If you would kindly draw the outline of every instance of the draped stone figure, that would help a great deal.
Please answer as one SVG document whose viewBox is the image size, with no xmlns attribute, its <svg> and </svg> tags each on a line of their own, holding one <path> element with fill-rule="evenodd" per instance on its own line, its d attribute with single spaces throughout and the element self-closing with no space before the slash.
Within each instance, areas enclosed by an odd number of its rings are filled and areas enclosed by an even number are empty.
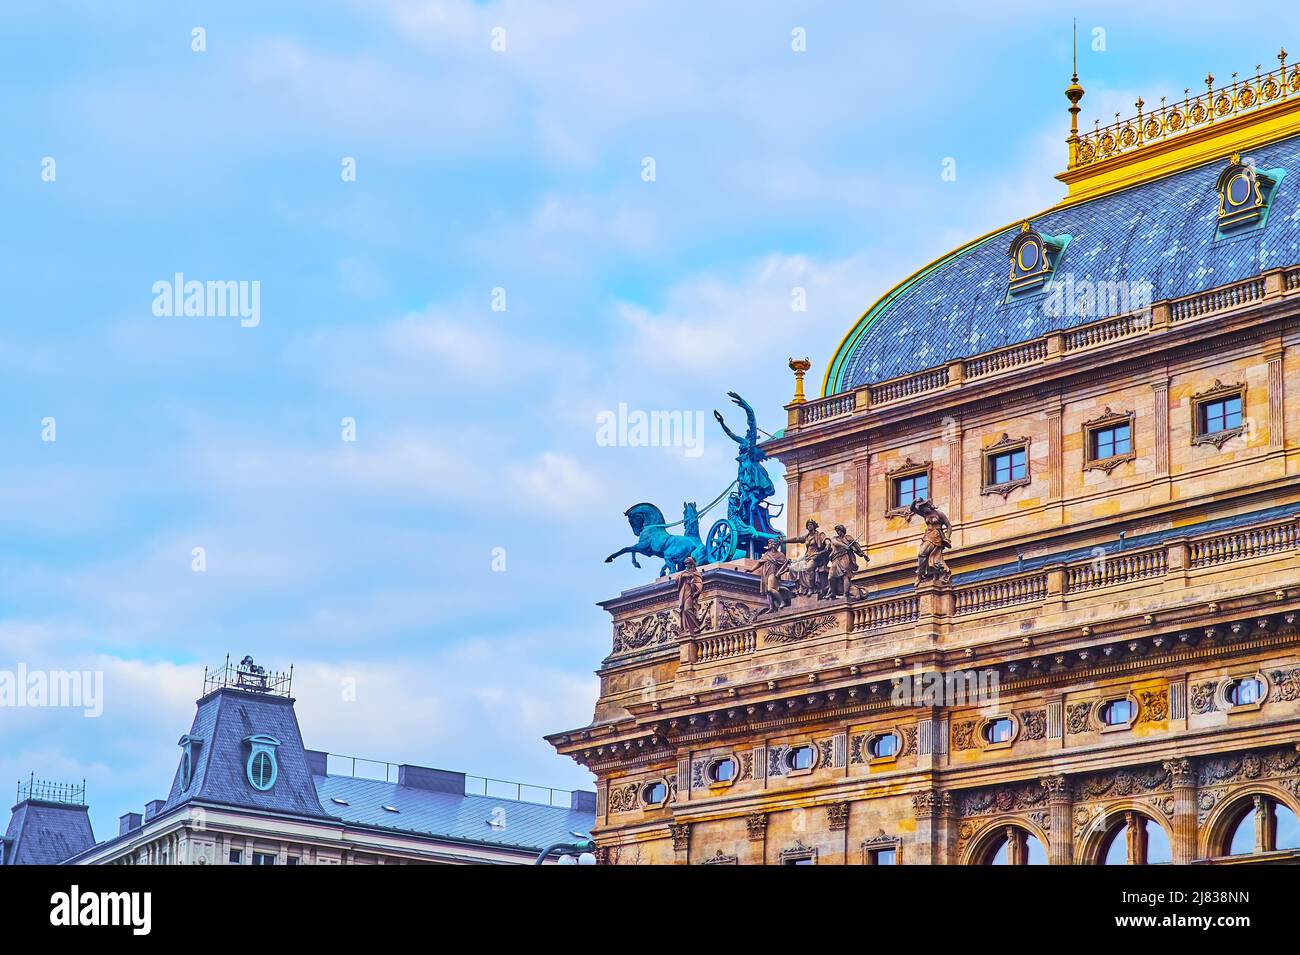
<svg viewBox="0 0 1300 955">
<path fill-rule="evenodd" d="M 834 527 L 835 535 L 827 540 L 829 552 L 827 584 L 822 596 L 826 598 L 852 595 L 851 577 L 858 569 L 857 557 L 861 557 L 865 563 L 868 559 L 856 539 L 848 535 L 846 527 L 840 523 Z"/>
<path fill-rule="evenodd" d="M 685 568 L 680 574 L 678 582 L 679 596 L 679 611 L 681 622 L 681 632 L 688 635 L 699 633 L 702 629 L 699 614 L 699 602 L 703 588 L 702 576 L 693 557 L 687 556 L 684 562 Z"/>
<path fill-rule="evenodd" d="M 912 501 L 909 507 L 908 522 L 915 515 L 921 516 L 926 525 L 918 555 L 917 572 L 918 585 L 930 579 L 945 584 L 951 583 L 951 571 L 943 558 L 943 551 L 951 547 L 950 535 L 951 523 L 944 513 L 935 507 L 929 499 L 920 498 Z"/>
<path fill-rule="evenodd" d="M 761 591 L 768 601 L 767 613 L 773 613 L 791 603 L 791 597 L 788 591 L 781 587 L 782 578 L 790 570 L 791 562 L 781 549 L 779 542 L 773 539 L 768 541 L 766 549 L 760 561 L 760 583 Z"/>
<path fill-rule="evenodd" d="M 789 538 L 789 542 L 805 544 L 804 555 L 792 563 L 791 569 L 796 573 L 798 582 L 797 593 L 801 595 L 815 595 L 821 593 L 825 580 L 825 569 L 830 558 L 829 538 L 825 533 L 820 531 L 816 520 L 808 519 L 805 525 L 806 533 L 800 537 Z"/>
</svg>

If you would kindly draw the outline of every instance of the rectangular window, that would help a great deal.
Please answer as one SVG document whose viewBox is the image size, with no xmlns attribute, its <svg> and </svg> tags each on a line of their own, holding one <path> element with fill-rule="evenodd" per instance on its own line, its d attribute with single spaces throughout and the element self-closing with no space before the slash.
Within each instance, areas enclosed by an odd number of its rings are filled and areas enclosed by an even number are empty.
<svg viewBox="0 0 1300 955">
<path fill-rule="evenodd" d="M 286 865 L 295 866 L 300 864 L 300 858 L 295 856 L 289 856 L 286 860 Z"/>
<path fill-rule="evenodd" d="M 1103 460 L 1117 456 L 1130 454 L 1132 452 L 1131 427 L 1128 423 L 1109 427 L 1099 428 L 1092 431 L 1092 460 Z"/>
<path fill-rule="evenodd" d="M 815 860 L 808 857 L 800 857 L 796 858 L 787 859 L 784 864 L 787 865 L 815 865 Z"/>
<path fill-rule="evenodd" d="M 929 497 L 929 490 L 928 486 L 929 472 L 925 471 L 904 476 L 894 477 L 893 482 L 892 507 L 897 508 L 908 508 L 913 501 Z"/>
<path fill-rule="evenodd" d="M 893 847 L 871 850 L 869 853 L 869 864 L 874 865 L 897 865 L 897 849 Z"/>
<path fill-rule="evenodd" d="M 1200 403 L 1198 427 L 1200 435 L 1211 435 L 1239 428 L 1243 425 L 1243 407 L 1242 396 L 1240 394 Z"/>
<path fill-rule="evenodd" d="M 988 485 L 1000 485 L 1027 478 L 1027 452 L 1025 448 L 1019 448 L 991 455 L 988 459 Z"/>
<path fill-rule="evenodd" d="M 252 855 L 252 865 L 274 865 L 276 862 L 276 855 L 271 853 L 264 853 L 254 852 Z"/>
<path fill-rule="evenodd" d="M 242 850 L 233 848 L 229 850 L 229 863 L 237 865 L 242 863 Z"/>
</svg>

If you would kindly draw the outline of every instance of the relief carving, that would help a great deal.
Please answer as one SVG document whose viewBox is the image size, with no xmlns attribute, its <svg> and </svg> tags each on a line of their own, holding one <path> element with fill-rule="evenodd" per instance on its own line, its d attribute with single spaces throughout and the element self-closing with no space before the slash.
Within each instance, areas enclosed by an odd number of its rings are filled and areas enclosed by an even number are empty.
<svg viewBox="0 0 1300 955">
<path fill-rule="evenodd" d="M 1140 711 L 1139 722 L 1161 722 L 1167 720 L 1169 715 L 1169 694 L 1167 688 L 1156 691 L 1142 691 L 1137 694 L 1140 705 Z"/>
</svg>

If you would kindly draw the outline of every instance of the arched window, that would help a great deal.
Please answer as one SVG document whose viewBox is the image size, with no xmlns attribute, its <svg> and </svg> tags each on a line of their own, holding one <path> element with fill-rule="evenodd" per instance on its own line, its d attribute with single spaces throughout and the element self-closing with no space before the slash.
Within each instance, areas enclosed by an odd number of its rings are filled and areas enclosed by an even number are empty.
<svg viewBox="0 0 1300 955">
<path fill-rule="evenodd" d="M 791 748 L 786 755 L 787 768 L 792 771 L 811 770 L 815 762 L 815 751 L 811 745 L 799 745 Z"/>
<path fill-rule="evenodd" d="M 1264 687 L 1261 681 L 1253 676 L 1234 680 L 1227 685 L 1224 692 L 1224 698 L 1230 707 L 1246 706 L 1258 703 L 1264 698 Z"/>
<path fill-rule="evenodd" d="M 1219 854 L 1224 855 L 1246 855 L 1300 848 L 1300 822 L 1291 808 L 1270 796 L 1256 794 L 1244 800 L 1231 816 Z"/>
<path fill-rule="evenodd" d="M 888 758 L 896 755 L 898 748 L 898 737 L 892 733 L 885 733 L 873 737 L 870 741 L 868 747 L 870 754 L 873 758 Z"/>
<path fill-rule="evenodd" d="M 986 741 L 990 743 L 997 743 L 1008 742 L 1014 737 L 1015 727 L 1011 719 L 1004 717 L 988 720 L 984 727 L 984 736 Z"/>
<path fill-rule="evenodd" d="M 1102 724 L 1108 726 L 1118 726 L 1128 724 L 1133 717 L 1131 700 L 1126 697 L 1106 701 L 1099 709 L 1098 715 Z"/>
<path fill-rule="evenodd" d="M 736 761 L 730 757 L 724 757 L 715 760 L 709 764 L 707 772 L 711 782 L 718 783 L 724 783 L 733 781 L 736 775 L 737 767 Z"/>
<path fill-rule="evenodd" d="M 979 857 L 979 864 L 988 865 L 1046 865 L 1048 861 L 1045 849 L 1040 841 L 1031 833 L 1024 829 L 1014 825 L 1008 825 L 987 841 Z"/>
<path fill-rule="evenodd" d="M 1104 865 L 1145 865 L 1166 864 L 1172 862 L 1172 851 L 1168 836 L 1163 827 L 1154 820 L 1138 812 L 1129 811 L 1122 814 L 1107 833 L 1103 842 L 1099 862 Z"/>
</svg>

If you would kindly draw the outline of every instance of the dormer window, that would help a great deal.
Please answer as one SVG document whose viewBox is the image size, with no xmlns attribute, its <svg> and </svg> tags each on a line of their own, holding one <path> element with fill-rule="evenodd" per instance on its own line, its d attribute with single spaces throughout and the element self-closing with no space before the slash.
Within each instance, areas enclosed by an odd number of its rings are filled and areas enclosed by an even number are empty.
<svg viewBox="0 0 1300 955">
<path fill-rule="evenodd" d="M 1229 161 L 1229 165 L 1219 175 L 1216 186 L 1220 199 L 1218 219 L 1218 232 L 1220 236 L 1254 226 L 1262 226 L 1266 218 L 1272 195 L 1286 170 L 1278 169 L 1265 171 L 1257 170 L 1252 162 L 1245 160 L 1238 154 L 1234 154 Z"/>
<path fill-rule="evenodd" d="M 1010 263 L 1009 294 L 1013 296 L 1042 287 L 1048 281 L 1059 257 L 1069 240 L 1068 236 L 1051 236 L 1040 233 L 1032 228 L 1026 220 L 1021 226 L 1021 230 L 1012 243 L 1009 250 Z"/>
<path fill-rule="evenodd" d="M 250 786 L 259 791 L 268 791 L 273 787 L 278 775 L 278 764 L 275 750 L 280 744 L 279 739 L 263 734 L 256 734 L 245 738 L 244 742 L 249 745 L 249 754 L 246 766 L 246 776 Z"/>
<path fill-rule="evenodd" d="M 193 780 L 193 772 L 199 749 L 204 741 L 200 738 L 184 735 L 177 741 L 181 749 L 181 760 L 179 770 L 179 785 L 182 792 L 188 790 Z"/>
</svg>

